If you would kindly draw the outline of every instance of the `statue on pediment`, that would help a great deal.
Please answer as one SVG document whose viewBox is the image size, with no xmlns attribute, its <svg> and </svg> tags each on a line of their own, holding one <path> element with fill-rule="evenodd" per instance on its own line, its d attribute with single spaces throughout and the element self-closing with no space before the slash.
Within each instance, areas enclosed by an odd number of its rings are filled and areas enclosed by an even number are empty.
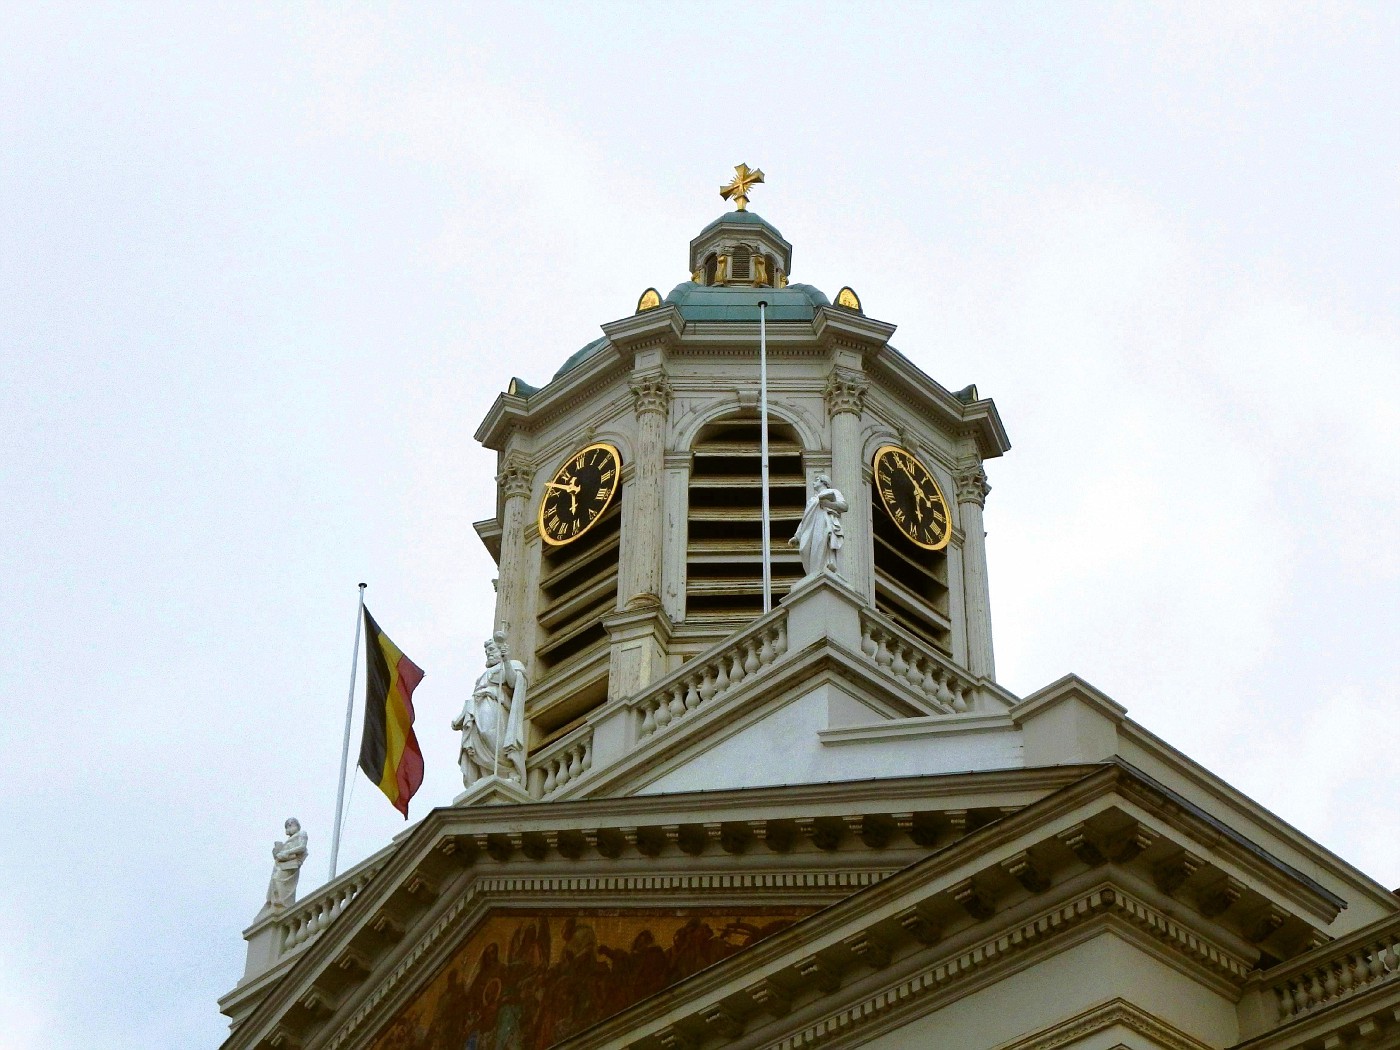
<svg viewBox="0 0 1400 1050">
<path fill-rule="evenodd" d="M 524 728 L 527 681 L 523 663 L 510 658 L 505 635 L 498 631 L 485 642 L 486 668 L 479 677 L 459 716 L 452 723 L 452 728 L 461 731 L 459 763 L 465 787 L 469 788 L 479 780 L 492 775 L 516 782 L 523 788 L 526 782 Z"/>
<path fill-rule="evenodd" d="M 296 818 L 289 818 L 284 822 L 285 840 L 275 842 L 272 849 L 274 867 L 267 892 L 266 905 L 274 909 L 282 909 L 288 907 L 295 901 L 300 869 L 308 854 L 308 837 Z"/>
<path fill-rule="evenodd" d="M 836 552 L 842 547 L 844 540 L 840 516 L 850 508 L 839 490 L 833 488 L 829 477 L 822 472 L 813 479 L 810 495 L 796 533 L 789 541 L 789 545 L 799 549 L 805 577 L 815 576 L 825 569 L 836 571 Z"/>
</svg>

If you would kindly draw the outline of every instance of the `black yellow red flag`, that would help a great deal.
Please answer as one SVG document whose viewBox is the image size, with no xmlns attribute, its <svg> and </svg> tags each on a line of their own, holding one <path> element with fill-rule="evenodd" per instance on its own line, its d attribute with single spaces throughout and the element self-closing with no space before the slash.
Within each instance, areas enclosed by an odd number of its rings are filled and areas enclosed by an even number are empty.
<svg viewBox="0 0 1400 1050">
<path fill-rule="evenodd" d="M 414 715 L 412 695 L 424 674 L 383 632 L 366 608 L 363 615 L 366 638 L 366 702 L 359 766 L 407 819 L 409 801 L 423 781 L 423 757 L 413 729 Z"/>
</svg>

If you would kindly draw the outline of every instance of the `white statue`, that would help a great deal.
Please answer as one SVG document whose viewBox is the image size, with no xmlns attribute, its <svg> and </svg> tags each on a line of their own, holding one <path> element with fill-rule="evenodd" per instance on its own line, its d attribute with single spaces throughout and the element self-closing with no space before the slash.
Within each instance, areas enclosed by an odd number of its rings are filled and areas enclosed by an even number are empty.
<svg viewBox="0 0 1400 1050">
<path fill-rule="evenodd" d="M 836 571 L 836 552 L 843 545 L 843 534 L 840 515 L 849 509 L 847 502 L 839 491 L 831 487 L 831 481 L 827 475 L 819 474 L 813 479 L 812 490 L 796 533 L 789 541 L 789 545 L 799 548 L 805 576 L 810 577 L 827 569 Z"/>
<path fill-rule="evenodd" d="M 308 837 L 296 818 L 288 818 L 283 825 L 287 836 L 286 840 L 275 842 L 272 849 L 274 867 L 267 891 L 266 905 L 275 909 L 287 908 L 295 901 L 299 872 L 308 854 Z"/>
<path fill-rule="evenodd" d="M 510 658 L 505 636 L 497 632 L 485 642 L 486 666 L 452 728 L 461 730 L 460 763 L 464 786 L 469 788 L 479 779 L 491 775 L 514 781 L 523 788 L 526 782 L 525 763 L 524 718 L 527 685 L 524 664 Z"/>
</svg>

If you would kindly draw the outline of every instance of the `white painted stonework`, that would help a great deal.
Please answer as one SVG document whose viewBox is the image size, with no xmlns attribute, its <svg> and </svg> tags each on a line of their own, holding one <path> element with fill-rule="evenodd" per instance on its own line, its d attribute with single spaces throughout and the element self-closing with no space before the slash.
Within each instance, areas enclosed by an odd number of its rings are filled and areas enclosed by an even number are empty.
<svg viewBox="0 0 1400 1050">
<path fill-rule="evenodd" d="M 657 307 L 602 326 L 605 334 L 539 390 L 512 380 L 476 434 L 499 457 L 495 508 L 475 529 L 500 566 L 494 627 L 511 641 L 505 664 L 498 649 L 457 727 L 492 767 L 465 769 L 468 788 L 328 885 L 260 913 L 248 930 L 244 977 L 219 1003 L 232 1022 L 225 1050 L 430 1050 L 467 1045 L 468 1031 L 398 1028 L 454 964 L 470 977 L 505 959 L 496 1001 L 432 1015 L 432 1025 L 475 1024 L 499 1002 L 529 1005 L 530 985 L 504 986 L 525 964 L 505 938 L 489 953 L 472 938 L 492 916 L 566 914 L 582 928 L 633 915 L 683 915 L 724 926 L 735 915 L 775 908 L 801 913 L 790 926 L 570 1032 L 567 1050 L 782 1050 L 945 1047 L 951 1050 L 1327 1050 L 1400 1048 L 1400 899 L 1129 719 L 1126 708 L 1072 673 L 1023 698 L 996 683 L 987 561 L 987 463 L 1010 448 L 994 405 L 971 388 L 952 394 L 889 345 L 894 329 L 790 280 L 793 247 L 757 215 L 729 213 L 690 244 L 694 274 Z M 952 543 L 926 555 L 903 546 L 871 496 L 871 458 L 889 443 L 908 449 L 933 473 L 952 513 Z M 546 547 L 534 523 L 547 480 L 592 442 L 611 443 L 621 455 L 619 503 L 576 543 Z M 764 615 L 757 593 L 757 297 L 768 306 L 777 606 Z M 601 952 L 583 934 L 540 965 L 578 965 L 596 980 L 626 964 L 627 944 Z M 809 514 L 803 557 L 785 546 L 816 491 L 838 491 L 839 549 L 825 507 Z M 491 719 L 468 720 L 474 700 L 490 707 Z M 497 1028 L 471 1034 L 485 1050 Z"/>
</svg>

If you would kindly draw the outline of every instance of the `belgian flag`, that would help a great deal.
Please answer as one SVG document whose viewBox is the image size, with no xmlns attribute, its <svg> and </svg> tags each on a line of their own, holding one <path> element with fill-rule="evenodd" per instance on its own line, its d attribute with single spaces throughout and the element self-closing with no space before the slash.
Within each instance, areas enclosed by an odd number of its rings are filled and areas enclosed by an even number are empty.
<svg viewBox="0 0 1400 1050">
<path fill-rule="evenodd" d="M 413 730 L 414 712 L 411 695 L 425 674 L 383 632 L 365 607 L 364 624 L 366 639 L 366 705 L 359 762 L 360 767 L 407 819 L 409 801 L 423 781 L 423 757 Z"/>
</svg>

